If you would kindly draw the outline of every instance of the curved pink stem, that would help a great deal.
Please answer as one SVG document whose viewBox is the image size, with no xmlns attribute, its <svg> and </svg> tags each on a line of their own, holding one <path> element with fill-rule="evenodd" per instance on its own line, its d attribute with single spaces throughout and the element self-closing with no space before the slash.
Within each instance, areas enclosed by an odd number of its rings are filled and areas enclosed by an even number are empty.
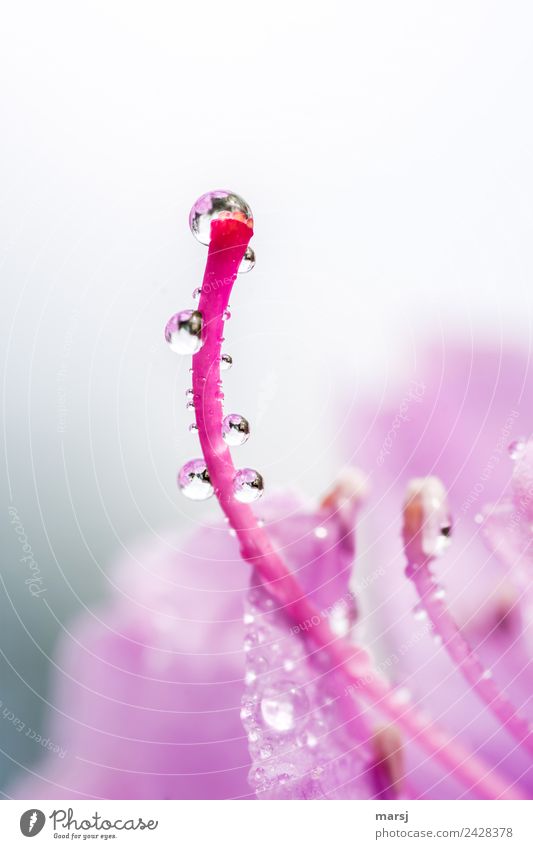
<svg viewBox="0 0 533 849">
<path fill-rule="evenodd" d="M 461 632 L 445 603 L 442 590 L 436 578 L 430 571 L 430 563 L 426 561 L 423 565 L 408 564 L 406 574 L 413 582 L 422 604 L 438 635 L 442 638 L 443 644 L 453 662 L 459 669 L 469 684 L 498 720 L 521 745 L 533 754 L 533 734 L 527 720 L 519 714 L 512 702 L 503 694 Z"/>
<path fill-rule="evenodd" d="M 327 654 L 333 669 L 341 671 L 358 688 L 358 692 L 372 702 L 401 729 L 421 745 L 469 789 L 475 789 L 487 798 L 520 798 L 520 794 L 514 790 L 483 761 L 432 724 L 410 705 L 398 705 L 388 684 L 373 672 L 368 652 L 335 636 L 328 622 L 306 595 L 296 579 L 273 547 L 267 534 L 259 525 L 251 507 L 234 499 L 233 482 L 236 472 L 230 452 L 222 437 L 223 399 L 220 376 L 220 361 L 224 327 L 224 318 L 233 284 L 252 233 L 251 229 L 241 221 L 230 219 L 214 219 L 211 224 L 211 239 L 198 309 L 203 317 L 203 346 L 193 357 L 193 391 L 198 434 L 209 475 L 219 502 L 238 538 L 242 555 L 268 585 L 270 591 L 296 623 L 319 620 L 309 634 L 317 648 Z"/>
</svg>

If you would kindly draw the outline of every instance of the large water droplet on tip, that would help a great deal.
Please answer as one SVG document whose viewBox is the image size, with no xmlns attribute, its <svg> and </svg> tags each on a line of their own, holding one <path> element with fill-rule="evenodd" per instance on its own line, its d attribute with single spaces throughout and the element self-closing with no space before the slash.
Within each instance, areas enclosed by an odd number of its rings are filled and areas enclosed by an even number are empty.
<svg viewBox="0 0 533 849">
<path fill-rule="evenodd" d="M 243 444 L 248 440 L 250 433 L 250 427 L 246 418 L 238 414 L 229 414 L 223 419 L 222 428 L 222 433 L 224 441 L 229 445 L 233 447 L 239 446 Z"/>
<path fill-rule="evenodd" d="M 238 273 L 246 273 L 253 269 L 256 263 L 256 257 L 254 249 L 252 247 L 248 246 L 238 269 Z"/>
<path fill-rule="evenodd" d="M 231 191 L 223 190 L 214 190 L 203 195 L 194 203 L 189 216 L 189 225 L 192 233 L 202 244 L 209 245 L 211 237 L 211 221 L 218 218 L 230 218 L 242 221 L 252 227 L 253 221 L 251 208 L 241 197 Z"/>
<path fill-rule="evenodd" d="M 263 479 L 259 472 L 249 468 L 245 468 L 238 471 L 233 482 L 234 495 L 237 501 L 244 503 L 251 503 L 259 499 L 263 493 L 264 489 L 264 484 Z"/>
<path fill-rule="evenodd" d="M 179 354 L 188 355 L 196 353 L 202 346 L 203 342 L 201 337 L 202 325 L 202 316 L 200 312 L 195 310 L 184 310 L 172 316 L 167 323 L 165 330 L 165 338 L 172 351 Z"/>
<path fill-rule="evenodd" d="M 193 459 L 183 465 L 178 474 L 178 484 L 183 494 L 189 499 L 198 501 L 206 499 L 213 495 L 214 489 L 211 483 L 204 459 Z"/>
</svg>

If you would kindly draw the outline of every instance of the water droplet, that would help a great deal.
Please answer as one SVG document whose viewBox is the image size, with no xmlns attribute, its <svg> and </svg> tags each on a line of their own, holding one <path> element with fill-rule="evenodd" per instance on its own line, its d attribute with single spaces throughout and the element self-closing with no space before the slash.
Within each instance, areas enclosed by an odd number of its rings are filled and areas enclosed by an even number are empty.
<svg viewBox="0 0 533 849">
<path fill-rule="evenodd" d="M 267 780 L 267 776 L 264 768 L 260 767 L 251 770 L 249 776 L 250 783 L 257 788 L 262 788 L 265 784 Z"/>
<path fill-rule="evenodd" d="M 192 296 L 195 300 L 199 298 L 202 290 L 200 289 L 202 288 L 198 287 L 193 290 Z"/>
<path fill-rule="evenodd" d="M 233 485 L 235 499 L 242 503 L 251 503 L 257 500 L 262 496 L 264 489 L 264 484 L 263 479 L 259 472 L 249 468 L 245 468 L 238 471 L 234 478 Z"/>
<path fill-rule="evenodd" d="M 346 637 L 352 630 L 358 618 L 358 608 L 354 597 L 351 593 L 347 595 L 335 603 L 332 607 L 329 614 L 329 622 L 334 633 L 342 637 Z"/>
<path fill-rule="evenodd" d="M 440 587 L 437 587 L 432 593 L 430 598 L 435 601 L 439 601 L 443 600 L 446 596 L 446 592 L 444 588 Z"/>
<path fill-rule="evenodd" d="M 306 714 L 308 703 L 305 693 L 290 682 L 280 682 L 278 686 L 266 689 L 260 705 L 261 714 L 265 723 L 273 730 L 279 733 L 284 733 L 293 729 L 298 719 Z"/>
<path fill-rule="evenodd" d="M 437 557 L 441 556 L 449 547 L 451 543 L 451 533 L 452 529 L 450 524 L 443 524 L 440 528 L 435 540 L 434 547 L 434 555 Z"/>
<path fill-rule="evenodd" d="M 249 725 L 249 720 L 253 719 L 256 711 L 256 702 L 248 697 L 244 697 L 241 703 L 240 718 L 245 724 Z"/>
<path fill-rule="evenodd" d="M 204 459 L 193 459 L 183 465 L 178 474 L 178 484 L 183 494 L 192 500 L 204 500 L 213 495 L 214 489 L 210 480 Z"/>
<path fill-rule="evenodd" d="M 427 613 L 424 607 L 420 604 L 416 604 L 413 610 L 413 615 L 416 621 L 424 621 L 427 617 Z"/>
<path fill-rule="evenodd" d="M 245 612 L 243 616 L 243 623 L 246 625 L 252 624 L 255 620 L 255 618 L 253 614 L 249 612 Z"/>
<path fill-rule="evenodd" d="M 251 209 L 245 201 L 238 195 L 228 190 L 214 190 L 206 193 L 196 200 L 189 215 L 189 225 L 192 233 L 202 244 L 209 245 L 211 238 L 211 222 L 216 219 L 232 218 L 246 223 L 249 227 L 253 227 L 253 221 Z"/>
<path fill-rule="evenodd" d="M 318 739 L 312 731 L 308 730 L 305 730 L 296 737 L 296 744 L 300 747 L 306 747 L 313 748 L 318 744 Z"/>
<path fill-rule="evenodd" d="M 172 316 L 167 323 L 165 330 L 165 338 L 172 351 L 179 354 L 188 355 L 196 353 L 202 346 L 203 342 L 201 337 L 202 325 L 202 316 L 200 312 L 195 310 L 184 310 Z"/>
<path fill-rule="evenodd" d="M 229 308 L 227 308 L 224 312 L 222 317 L 225 322 L 231 318 L 231 312 Z"/>
<path fill-rule="evenodd" d="M 262 655 L 254 653 L 249 657 L 248 661 L 249 667 L 258 675 L 262 675 L 268 670 L 269 666 L 267 659 Z"/>
<path fill-rule="evenodd" d="M 324 539 L 328 536 L 328 532 L 326 528 L 322 526 L 319 526 L 314 529 L 314 534 L 316 538 L 320 539 Z"/>
<path fill-rule="evenodd" d="M 245 678 L 244 678 L 246 685 L 251 686 L 256 680 L 257 676 L 255 672 L 251 670 L 248 670 L 245 675 Z"/>
<path fill-rule="evenodd" d="M 474 518 L 475 523 L 478 524 L 482 524 L 484 520 L 483 514 L 481 513 L 477 513 Z"/>
<path fill-rule="evenodd" d="M 492 678 L 493 674 L 491 669 L 487 669 L 485 670 L 484 670 L 480 677 L 481 677 L 481 680 L 488 680 Z"/>
<path fill-rule="evenodd" d="M 235 529 L 233 528 L 229 528 L 228 534 L 229 532 L 230 537 L 235 538 L 237 535 L 237 533 Z"/>
<path fill-rule="evenodd" d="M 220 361 L 220 366 L 221 370 L 228 370 L 232 368 L 233 362 L 231 355 L 227 354 L 222 354 Z"/>
<path fill-rule="evenodd" d="M 411 694 L 408 688 L 400 687 L 393 692 L 391 696 L 393 700 L 395 705 L 400 706 L 408 704 L 411 700 Z"/>
<path fill-rule="evenodd" d="M 223 419 L 222 428 L 222 435 L 224 440 L 228 445 L 233 447 L 242 445 L 248 440 L 250 433 L 250 428 L 247 419 L 238 414 L 229 414 Z"/>
<path fill-rule="evenodd" d="M 512 441 L 508 446 L 508 453 L 510 457 L 513 461 L 519 460 L 523 456 L 526 446 L 526 440 L 523 438 L 519 438 Z"/>
<path fill-rule="evenodd" d="M 261 730 L 259 726 L 252 726 L 248 732 L 248 738 L 249 742 L 254 743 L 258 742 L 260 738 L 261 734 Z"/>
<path fill-rule="evenodd" d="M 188 426 L 188 430 L 191 432 L 197 432 L 198 430 L 198 426 L 195 421 Z"/>
<path fill-rule="evenodd" d="M 324 771 L 323 767 L 321 766 L 316 766 L 311 770 L 310 775 L 312 779 L 317 780 L 321 776 Z"/>
<path fill-rule="evenodd" d="M 190 400 L 188 400 L 185 406 L 186 410 L 194 410 L 195 408 L 195 406 L 194 401 Z"/>
<path fill-rule="evenodd" d="M 253 269 L 256 263 L 256 257 L 254 249 L 248 245 L 238 270 L 238 273 L 246 273 Z"/>
<path fill-rule="evenodd" d="M 273 753 L 273 747 L 270 743 L 266 743 L 260 747 L 259 751 L 259 755 L 262 760 L 265 760 L 271 757 Z"/>
</svg>

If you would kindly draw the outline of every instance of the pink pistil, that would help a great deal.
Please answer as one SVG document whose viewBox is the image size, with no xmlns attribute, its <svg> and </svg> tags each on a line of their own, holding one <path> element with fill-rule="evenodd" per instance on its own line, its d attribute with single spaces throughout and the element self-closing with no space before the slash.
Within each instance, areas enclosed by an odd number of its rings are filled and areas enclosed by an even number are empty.
<svg viewBox="0 0 533 849">
<path fill-rule="evenodd" d="M 223 340 L 224 318 L 233 284 L 252 233 L 251 227 L 241 221 L 232 219 L 216 219 L 211 222 L 211 239 L 198 309 L 203 317 L 203 346 L 193 357 L 193 388 L 197 427 L 204 458 L 217 498 L 238 538 L 242 555 L 267 585 L 269 590 L 295 623 L 319 620 L 309 634 L 317 648 L 328 656 L 332 670 L 340 670 L 367 700 L 375 704 L 398 728 L 416 741 L 468 788 L 488 798 L 520 798 L 519 792 L 510 788 L 507 782 L 478 757 L 428 721 L 409 704 L 398 705 L 393 692 L 387 683 L 373 670 L 368 652 L 334 635 L 327 620 L 307 597 L 294 576 L 273 547 L 267 534 L 259 525 L 251 508 L 235 499 L 233 485 L 236 470 L 229 450 L 222 437 L 223 412 L 220 373 L 221 344 Z"/>
</svg>

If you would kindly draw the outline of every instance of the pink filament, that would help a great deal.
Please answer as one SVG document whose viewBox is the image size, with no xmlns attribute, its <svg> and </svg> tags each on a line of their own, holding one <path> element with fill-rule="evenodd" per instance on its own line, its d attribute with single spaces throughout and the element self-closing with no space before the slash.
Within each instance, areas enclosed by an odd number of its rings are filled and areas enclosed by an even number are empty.
<svg viewBox="0 0 533 849">
<path fill-rule="evenodd" d="M 408 564 L 406 574 L 413 582 L 425 610 L 450 657 L 473 689 L 498 720 L 519 743 L 533 754 L 533 735 L 527 720 L 519 714 L 512 702 L 502 693 L 481 662 L 458 627 L 447 607 L 437 581 L 430 571 L 430 564 L 427 562 L 421 565 Z"/>
<path fill-rule="evenodd" d="M 298 582 L 273 547 L 267 534 L 259 525 L 251 508 L 235 499 L 233 485 L 236 470 L 229 450 L 222 437 L 223 412 L 220 373 L 221 346 L 223 341 L 224 317 L 232 287 L 249 241 L 253 233 L 246 224 L 234 219 L 214 219 L 211 224 L 211 239 L 198 309 L 203 317 L 203 347 L 193 356 L 193 388 L 197 427 L 204 458 L 218 500 L 238 538 L 242 556 L 258 573 L 295 623 L 318 619 L 318 624 L 309 632 L 317 648 L 328 655 L 332 668 L 342 671 L 350 682 L 354 682 L 360 693 L 373 703 L 402 730 L 421 745 L 469 789 L 475 790 L 487 798 L 520 798 L 520 793 L 514 790 L 483 761 L 432 724 L 409 704 L 399 708 L 387 683 L 373 671 L 368 653 L 361 648 L 348 643 L 334 634 L 327 621 L 302 590 Z"/>
</svg>

